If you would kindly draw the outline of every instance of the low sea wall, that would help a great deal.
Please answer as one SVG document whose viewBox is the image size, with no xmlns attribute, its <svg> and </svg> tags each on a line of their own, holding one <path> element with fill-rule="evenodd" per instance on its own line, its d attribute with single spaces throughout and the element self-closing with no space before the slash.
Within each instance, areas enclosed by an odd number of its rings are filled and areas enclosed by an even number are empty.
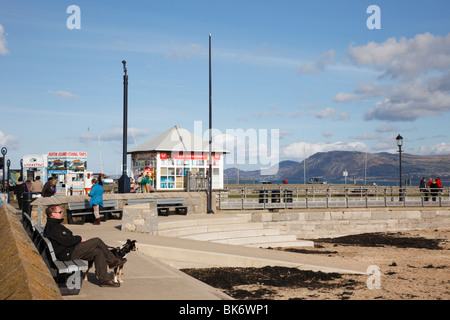
<svg viewBox="0 0 450 320">
<path fill-rule="evenodd" d="M 158 235 L 158 215 L 157 211 L 156 200 L 151 202 L 143 203 L 141 204 L 127 205 L 123 207 L 123 211 L 122 222 L 121 230 L 136 232 L 148 233 L 154 235 Z"/>
<path fill-rule="evenodd" d="M 61 300 L 62 298 L 59 290 L 48 269 L 20 222 L 16 214 L 16 209 L 8 204 L 4 204 L 0 208 L 0 300 Z"/>
<path fill-rule="evenodd" d="M 117 200 L 119 209 L 124 209 L 128 205 L 128 200 L 135 199 L 181 198 L 185 198 L 185 204 L 188 208 L 188 213 L 200 214 L 207 213 L 207 197 L 205 192 L 182 192 L 165 192 L 143 193 L 110 194 L 104 194 L 103 199 L 106 200 Z M 64 213 L 64 219 L 66 216 L 66 212 L 68 208 L 68 203 L 77 202 L 89 201 L 90 197 L 86 195 L 75 195 L 71 196 L 47 197 L 36 198 L 31 204 L 32 208 L 31 217 L 37 223 L 44 226 L 46 222 L 45 209 L 50 205 L 60 205 Z M 215 207 L 215 197 L 213 197 L 213 207 Z"/>
<path fill-rule="evenodd" d="M 283 232 L 290 234 L 294 234 L 300 239 L 313 239 L 374 232 L 391 232 L 404 231 L 418 229 L 439 229 L 450 228 L 450 207 L 442 207 L 433 209 L 417 207 L 419 208 L 394 208 L 396 209 L 382 208 L 342 209 L 328 209 L 320 210 L 316 209 L 300 210 L 280 210 L 276 212 L 265 211 L 252 213 L 252 220 L 256 222 L 264 222 L 266 226 L 278 227 Z"/>
</svg>

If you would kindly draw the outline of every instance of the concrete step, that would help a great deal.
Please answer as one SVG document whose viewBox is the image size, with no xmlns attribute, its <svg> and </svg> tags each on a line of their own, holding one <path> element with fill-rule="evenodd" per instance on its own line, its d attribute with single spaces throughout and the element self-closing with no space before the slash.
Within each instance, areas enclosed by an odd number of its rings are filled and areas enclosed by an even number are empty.
<svg viewBox="0 0 450 320">
<path fill-rule="evenodd" d="M 279 229 L 238 229 L 240 230 L 235 230 L 216 232 L 209 232 L 205 233 L 193 234 L 181 237 L 181 238 L 207 241 L 233 239 L 239 238 L 258 237 L 264 236 L 279 235 Z"/>
<path fill-rule="evenodd" d="M 206 233 L 219 232 L 247 230 L 259 230 L 264 229 L 264 223 L 231 223 L 233 224 L 210 225 L 192 226 L 172 228 L 168 228 L 168 226 L 164 226 L 164 228 L 159 230 L 158 234 L 164 236 L 184 236 L 193 234 Z"/>
<path fill-rule="evenodd" d="M 289 247 L 314 247 L 314 242 L 309 240 L 295 240 L 297 241 L 277 242 L 261 243 L 255 244 L 251 244 L 245 245 L 249 247 L 264 248 L 268 248 Z"/>
<path fill-rule="evenodd" d="M 240 245 L 264 244 L 279 242 L 296 242 L 296 235 L 271 235 L 269 236 L 260 236 L 242 237 L 231 239 L 222 239 L 211 241 L 213 242 L 225 244 Z"/>
<path fill-rule="evenodd" d="M 176 237 L 184 239 L 214 242 L 233 245 L 239 245 L 261 247 L 265 248 L 270 247 L 293 246 L 313 246 L 312 241 L 297 241 L 296 235 L 283 235 L 278 228 L 265 228 L 263 222 L 251 222 L 248 215 L 237 215 L 221 217 L 207 215 L 189 215 L 184 219 L 171 220 L 162 218 L 158 220 L 158 236 Z"/>
<path fill-rule="evenodd" d="M 194 219 L 180 219 L 172 221 L 165 221 L 165 219 L 158 219 L 158 230 L 162 230 L 180 228 L 199 226 L 227 225 L 233 224 L 237 224 L 248 223 L 248 218 L 245 216 L 239 216 L 235 217 L 224 218 Z"/>
</svg>

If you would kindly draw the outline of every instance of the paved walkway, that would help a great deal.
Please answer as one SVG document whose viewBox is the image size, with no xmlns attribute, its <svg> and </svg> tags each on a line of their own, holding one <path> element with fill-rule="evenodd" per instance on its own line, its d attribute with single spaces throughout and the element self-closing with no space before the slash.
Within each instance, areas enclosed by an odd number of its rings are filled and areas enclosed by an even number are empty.
<svg viewBox="0 0 450 320">
<path fill-rule="evenodd" d="M 120 230 L 121 221 L 110 220 L 98 226 L 87 223 L 83 225 L 67 225 L 74 233 L 85 238 L 99 237 L 107 244 L 111 246 L 119 246 L 128 239 L 137 240 L 138 251 L 132 252 L 127 256 L 123 277 L 124 281 L 120 288 L 107 288 L 99 286 L 92 269 L 88 276 L 88 281 L 84 281 L 79 295 L 73 296 L 64 296 L 65 300 L 226 300 L 232 298 L 213 288 L 191 277 L 174 267 L 191 267 L 193 261 L 197 261 L 196 266 L 222 265 L 234 266 L 244 264 L 248 266 L 277 265 L 296 266 L 305 269 L 357 273 L 365 273 L 368 265 L 353 261 L 349 261 L 336 257 L 322 257 L 314 255 L 292 253 L 233 245 L 229 245 L 170 237 L 157 236 Z M 175 219 L 189 219 L 189 216 L 180 216 L 159 217 L 160 221 L 171 221 Z M 205 215 L 205 219 L 213 219 L 217 217 L 224 217 L 223 213 L 214 215 Z"/>
</svg>

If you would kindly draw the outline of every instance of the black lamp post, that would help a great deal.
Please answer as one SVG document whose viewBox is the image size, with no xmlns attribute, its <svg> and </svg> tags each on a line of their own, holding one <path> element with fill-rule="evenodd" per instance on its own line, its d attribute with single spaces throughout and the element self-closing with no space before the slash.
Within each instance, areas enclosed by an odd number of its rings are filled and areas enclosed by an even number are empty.
<svg viewBox="0 0 450 320">
<path fill-rule="evenodd" d="M 214 212 L 212 208 L 212 175 L 212 139 L 212 88 L 211 65 L 211 34 L 209 34 L 209 180 L 209 185 L 208 206 L 207 213 L 210 214 L 214 214 Z"/>
<path fill-rule="evenodd" d="M 1 150 L 2 158 L 2 171 L 3 169 L 2 176 L 2 185 L 1 190 L 3 193 L 6 189 L 5 182 L 5 175 L 6 175 L 5 171 L 6 167 L 5 156 L 7 153 L 7 148 L 5 147 L 4 146 Z"/>
<path fill-rule="evenodd" d="M 9 202 L 9 186 L 10 172 L 10 168 L 11 162 L 9 158 L 7 161 L 7 178 L 6 187 L 6 191 L 8 194 L 8 204 Z"/>
<path fill-rule="evenodd" d="M 399 188 L 399 200 L 401 201 L 403 200 L 402 191 L 403 193 L 402 186 L 402 163 L 401 158 L 402 150 L 401 148 L 403 144 L 403 138 L 399 133 L 397 137 L 396 136 L 396 141 L 399 148 Z"/>
<path fill-rule="evenodd" d="M 124 87 L 123 113 L 123 158 L 122 171 L 122 175 L 119 180 L 118 191 L 120 193 L 130 193 L 130 181 L 126 173 L 127 171 L 127 112 L 128 90 L 128 78 L 126 65 L 126 61 L 124 60 L 122 61 L 123 65 L 124 74 L 123 81 Z"/>
</svg>

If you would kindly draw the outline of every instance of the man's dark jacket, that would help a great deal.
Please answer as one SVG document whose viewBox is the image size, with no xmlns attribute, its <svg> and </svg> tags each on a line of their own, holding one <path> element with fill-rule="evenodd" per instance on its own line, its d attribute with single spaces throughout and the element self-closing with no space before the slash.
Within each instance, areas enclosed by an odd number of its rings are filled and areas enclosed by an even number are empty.
<svg viewBox="0 0 450 320">
<path fill-rule="evenodd" d="M 61 224 L 63 219 L 48 218 L 46 226 L 44 231 L 44 235 L 50 240 L 53 246 L 55 253 L 57 259 L 63 261 L 71 260 L 71 256 L 74 249 L 76 245 L 80 243 L 82 239 L 80 236 L 74 236 L 71 231 Z"/>
</svg>

